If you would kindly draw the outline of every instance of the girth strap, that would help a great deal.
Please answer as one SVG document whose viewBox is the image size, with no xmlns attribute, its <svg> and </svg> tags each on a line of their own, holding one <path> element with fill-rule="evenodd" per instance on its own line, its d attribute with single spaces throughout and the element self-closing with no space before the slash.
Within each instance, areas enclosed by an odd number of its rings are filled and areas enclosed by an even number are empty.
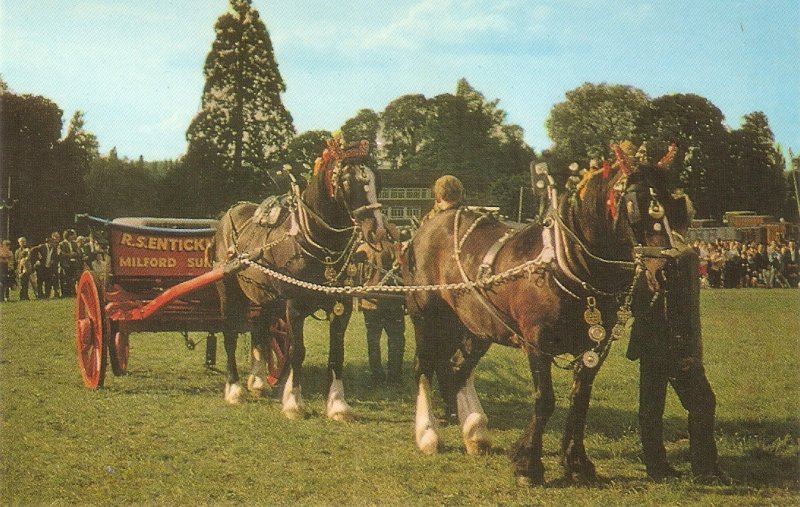
<svg viewBox="0 0 800 507">
<path fill-rule="evenodd" d="M 474 290 L 475 295 L 478 300 L 490 314 L 512 333 L 511 341 L 522 344 L 522 335 L 513 322 L 491 302 L 486 289 L 475 287 Z M 495 258 L 502 248 L 515 233 L 514 229 L 510 229 L 494 243 L 486 253 L 479 269 L 479 278 L 484 278 L 490 275 Z M 462 264 L 460 256 L 461 247 L 474 229 L 474 227 L 470 227 L 459 242 L 458 233 L 461 215 L 463 208 L 459 208 L 454 219 L 454 251 L 458 267 L 464 282 L 471 281 Z M 484 265 L 488 265 L 488 273 L 485 272 Z M 473 225 L 477 224 L 479 218 Z"/>
<path fill-rule="evenodd" d="M 510 228 L 506 231 L 504 235 L 499 238 L 489 249 L 484 256 L 479 268 L 479 277 L 484 278 L 493 274 L 494 268 L 494 263 L 498 254 L 508 241 L 517 234 L 517 229 Z"/>
</svg>

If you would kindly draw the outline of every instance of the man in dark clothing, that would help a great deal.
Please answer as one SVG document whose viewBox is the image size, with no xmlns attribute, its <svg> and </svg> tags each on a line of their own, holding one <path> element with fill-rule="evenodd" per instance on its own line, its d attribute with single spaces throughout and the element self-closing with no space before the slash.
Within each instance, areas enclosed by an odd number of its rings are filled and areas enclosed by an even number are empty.
<svg viewBox="0 0 800 507">
<path fill-rule="evenodd" d="M 726 478 L 719 467 L 714 433 L 716 400 L 704 370 L 702 358 L 702 345 L 699 306 L 700 288 L 698 273 L 699 259 L 696 253 L 687 246 L 659 275 L 660 294 L 651 306 L 652 294 L 644 281 L 636 288 L 639 292 L 635 298 L 642 306 L 635 309 L 635 317 L 627 355 L 630 360 L 640 360 L 639 422 L 644 461 L 648 476 L 656 480 L 679 476 L 678 472 L 668 464 L 663 440 L 663 419 L 667 386 L 671 385 L 688 413 L 690 459 L 693 476 L 700 482 L 727 482 Z"/>
<path fill-rule="evenodd" d="M 71 229 L 63 231 L 63 239 L 58 245 L 59 269 L 60 277 L 59 277 L 61 293 L 62 297 L 75 296 L 75 286 L 81 267 L 80 252 L 76 240 L 76 232 Z"/>
<path fill-rule="evenodd" d="M 37 276 L 37 297 L 46 299 L 52 297 L 58 297 L 60 288 L 59 286 L 58 269 L 59 262 L 58 249 L 58 245 L 61 240 L 59 232 L 53 232 L 49 238 L 43 243 L 33 248 L 32 253 L 34 262 L 34 266 Z"/>
<path fill-rule="evenodd" d="M 402 384 L 402 367 L 405 344 L 405 308 L 402 300 L 383 298 L 359 298 L 359 306 L 363 313 L 366 332 L 368 359 L 373 383 L 381 385 L 384 381 L 390 384 Z M 389 229 L 390 238 L 382 240 L 377 248 L 364 242 L 358 249 L 355 258 L 361 265 L 362 277 L 364 285 L 395 284 L 396 280 L 391 274 L 385 279 L 393 266 L 397 252 L 394 240 L 400 236 L 391 223 Z M 381 336 L 385 329 L 387 337 L 388 359 L 385 372 L 381 359 Z"/>
</svg>

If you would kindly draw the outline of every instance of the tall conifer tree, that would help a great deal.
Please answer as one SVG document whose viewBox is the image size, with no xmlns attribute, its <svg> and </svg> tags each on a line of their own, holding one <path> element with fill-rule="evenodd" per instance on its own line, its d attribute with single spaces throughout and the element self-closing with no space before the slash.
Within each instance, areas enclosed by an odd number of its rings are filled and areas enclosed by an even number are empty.
<svg viewBox="0 0 800 507">
<path fill-rule="evenodd" d="M 295 131 L 291 115 L 282 104 L 281 95 L 286 88 L 278 69 L 269 35 L 263 22 L 249 0 L 230 0 L 229 11 L 220 17 L 215 26 L 216 37 L 204 66 L 205 84 L 200 112 L 194 118 L 187 131 L 188 149 L 184 163 L 188 165 L 187 175 L 197 180 L 186 188 L 201 188 L 204 195 L 198 206 L 197 195 L 187 197 L 187 214 L 213 214 L 237 200 L 258 198 L 264 187 L 264 171 L 280 162 Z"/>
</svg>

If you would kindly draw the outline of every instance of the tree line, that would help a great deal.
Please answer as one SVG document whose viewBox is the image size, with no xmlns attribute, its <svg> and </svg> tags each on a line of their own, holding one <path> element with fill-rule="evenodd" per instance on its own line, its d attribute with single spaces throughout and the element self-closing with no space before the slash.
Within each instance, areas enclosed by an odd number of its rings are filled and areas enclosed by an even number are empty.
<svg viewBox="0 0 800 507">
<path fill-rule="evenodd" d="M 177 160 L 160 161 L 120 158 L 114 148 L 106 155 L 99 154 L 97 137 L 85 129 L 82 111 L 72 116 L 62 137 L 63 111 L 48 98 L 12 92 L 2 80 L 1 137 L 2 144 L 4 237 L 26 234 L 36 237 L 70 225 L 75 213 L 84 212 L 103 217 L 136 216 L 215 217 L 238 200 L 257 200 L 282 190 L 275 175 L 286 163 L 307 176 L 332 132 L 317 130 L 297 134 L 290 112 L 283 105 L 281 95 L 286 89 L 277 64 L 268 31 L 250 0 L 230 0 L 230 9 L 215 22 L 215 38 L 204 65 L 205 82 L 200 110 L 187 128 L 188 151 Z M 785 169 L 786 163 L 763 112 L 749 113 L 739 128 L 731 130 L 720 110 L 706 98 L 692 94 L 671 94 L 654 99 L 632 86 L 590 82 L 566 93 L 564 101 L 554 105 L 544 122 L 553 145 L 537 152 L 525 142 L 522 127 L 508 123 L 506 112 L 461 78 L 453 91 L 428 98 L 420 94 L 406 94 L 390 102 L 381 112 L 362 108 L 335 133 L 351 143 L 367 138 L 373 147 L 369 158 L 374 167 L 397 171 L 426 171 L 432 175 L 453 174 L 508 215 L 515 216 L 519 189 L 530 185 L 530 162 L 546 161 L 557 180 L 562 182 L 572 161 L 586 168 L 590 159 L 610 159 L 609 143 L 630 140 L 636 144 L 646 143 L 651 156 L 660 156 L 671 142 L 678 144 L 674 183 L 691 196 L 700 217 L 718 218 L 727 210 L 747 210 L 797 220 L 795 185 Z"/>
</svg>

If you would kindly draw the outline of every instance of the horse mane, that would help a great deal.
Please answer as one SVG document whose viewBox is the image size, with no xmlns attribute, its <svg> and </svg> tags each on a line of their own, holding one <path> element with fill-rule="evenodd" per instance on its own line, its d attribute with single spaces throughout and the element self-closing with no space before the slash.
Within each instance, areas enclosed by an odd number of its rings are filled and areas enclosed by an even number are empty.
<svg viewBox="0 0 800 507">
<path fill-rule="evenodd" d="M 611 215 L 614 202 L 609 200 L 614 198 L 610 195 L 611 190 L 623 176 L 623 172 L 619 171 L 615 173 L 607 175 L 599 171 L 589 178 L 579 197 L 576 197 L 570 213 L 574 222 L 575 232 L 590 243 L 605 246 L 612 243 L 615 233 L 615 221 Z M 570 195 L 566 195 L 561 206 L 568 206 L 572 199 Z"/>
</svg>

